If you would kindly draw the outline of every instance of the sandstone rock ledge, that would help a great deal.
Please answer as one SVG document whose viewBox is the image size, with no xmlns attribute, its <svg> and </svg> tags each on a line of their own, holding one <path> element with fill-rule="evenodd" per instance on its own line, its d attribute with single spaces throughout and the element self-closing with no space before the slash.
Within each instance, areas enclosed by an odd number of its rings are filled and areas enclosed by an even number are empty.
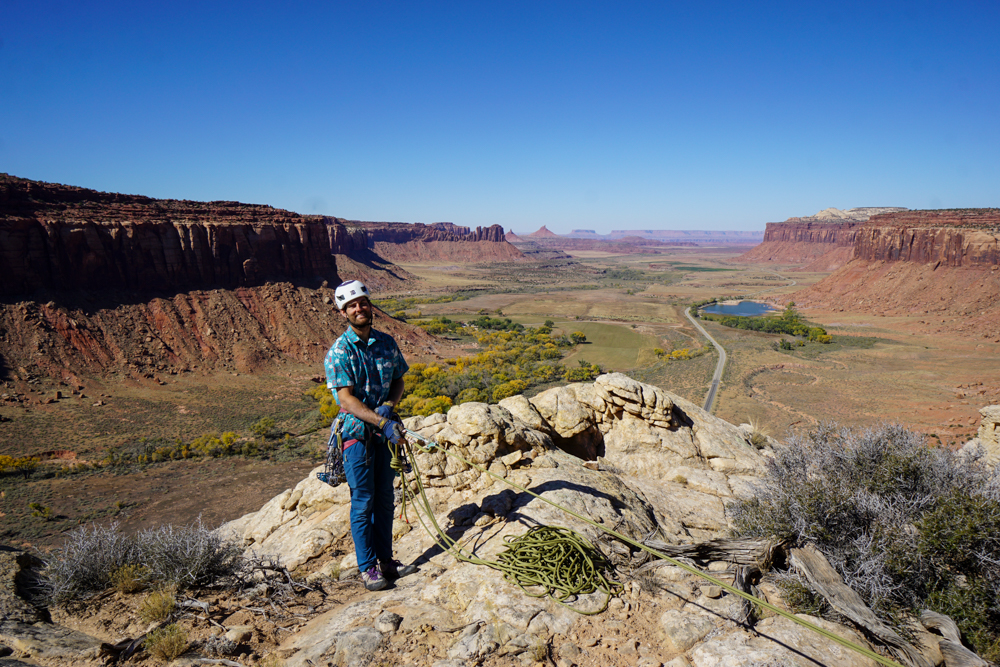
<svg viewBox="0 0 1000 667">
<path fill-rule="evenodd" d="M 748 666 L 769 658 L 786 665 L 875 665 L 780 619 L 766 619 L 768 633 L 751 634 L 732 622 L 735 600 L 674 566 L 657 569 L 655 593 L 635 582 L 598 617 L 581 616 L 549 600 L 530 598 L 491 569 L 459 562 L 439 549 L 418 524 L 395 520 L 396 558 L 421 565 L 417 573 L 376 594 L 361 592 L 355 600 L 314 619 L 281 644 L 287 667 L 314 665 L 365 665 L 388 647 L 415 637 L 437 637 L 438 654 L 396 655 L 401 664 L 450 666 L 517 664 L 532 664 L 528 647 L 549 643 L 559 666 L 605 664 L 612 653 L 634 665 Z M 679 544 L 723 535 L 729 527 L 725 506 L 748 493 L 763 472 L 768 451 L 754 450 L 740 428 L 714 417 L 680 397 L 619 374 L 607 374 L 590 383 L 554 388 L 530 399 L 516 395 L 496 405 L 465 403 L 443 415 L 409 418 L 405 426 L 505 478 L 638 540 L 650 535 Z M 480 557 L 492 558 L 505 547 L 503 537 L 520 535 L 536 523 L 569 527 L 596 538 L 596 529 L 437 451 L 415 455 L 441 527 Z M 313 577 L 348 578 L 358 570 L 349 537 L 349 495 L 346 484 L 332 489 L 310 476 L 257 511 L 222 527 L 242 537 L 249 549 L 277 556 L 290 569 L 305 567 Z M 428 629 L 462 627 L 466 630 L 445 635 Z M 709 567 L 725 578 L 725 563 L 711 563 Z M 860 642 L 855 632 L 836 625 L 835 630 Z"/>
</svg>

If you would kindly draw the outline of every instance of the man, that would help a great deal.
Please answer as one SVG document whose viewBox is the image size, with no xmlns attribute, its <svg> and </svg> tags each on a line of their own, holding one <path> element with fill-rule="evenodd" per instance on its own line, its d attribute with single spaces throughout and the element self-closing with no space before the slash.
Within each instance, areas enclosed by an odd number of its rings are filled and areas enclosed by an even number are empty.
<svg viewBox="0 0 1000 667">
<path fill-rule="evenodd" d="M 343 282 L 335 291 L 335 300 L 341 315 L 349 326 L 330 348 L 324 363 L 328 388 L 333 392 L 341 411 L 333 427 L 339 430 L 346 476 L 351 492 L 351 528 L 360 572 L 366 589 L 376 591 L 386 587 L 387 581 L 412 573 L 415 565 L 402 566 L 392 558 L 392 527 L 394 504 L 393 481 L 396 475 L 390 467 L 391 454 L 385 440 L 399 446 L 403 439 L 403 427 L 394 414 L 394 407 L 401 399 L 404 385 L 403 376 L 409 368 L 393 338 L 372 328 L 373 309 L 366 286 L 358 280 Z"/>
</svg>

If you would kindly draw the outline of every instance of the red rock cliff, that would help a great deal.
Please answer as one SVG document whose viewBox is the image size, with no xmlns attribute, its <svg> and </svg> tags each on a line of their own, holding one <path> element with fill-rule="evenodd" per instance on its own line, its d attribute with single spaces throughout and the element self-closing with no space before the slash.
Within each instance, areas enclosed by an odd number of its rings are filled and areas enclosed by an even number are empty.
<svg viewBox="0 0 1000 667">
<path fill-rule="evenodd" d="M 0 175 L 0 295 L 24 294 L 39 289 L 85 289 L 176 290 L 257 285 L 269 280 L 320 282 L 337 280 L 337 268 L 330 251 L 347 254 L 367 241 L 332 218 L 305 216 L 270 207 L 220 201 L 207 203 L 169 200 L 102 192 Z"/>
<path fill-rule="evenodd" d="M 524 255 L 506 240 L 502 226 L 477 227 L 474 231 L 469 228 L 445 222 L 429 224 L 349 221 L 344 223 L 350 228 L 360 229 L 365 232 L 369 249 L 393 262 L 404 261 L 444 260 L 456 262 L 471 261 L 498 261 L 503 262 L 524 260 Z"/>
<path fill-rule="evenodd" d="M 863 223 L 859 221 L 848 220 L 839 222 L 789 221 L 781 223 L 767 223 L 762 243 L 739 257 L 737 261 L 752 263 L 809 263 L 808 270 L 833 270 L 849 261 L 858 230 Z"/>
<path fill-rule="evenodd" d="M 795 301 L 803 306 L 839 311 L 864 312 L 882 315 L 915 315 L 928 317 L 918 322 L 937 334 L 944 332 L 1000 342 L 1000 209 L 977 209 L 961 211 L 912 211 L 874 216 L 857 230 L 851 261 L 815 285 L 795 293 Z"/>
<path fill-rule="evenodd" d="M 874 216 L 857 232 L 853 258 L 868 261 L 910 262 L 920 264 L 933 264 L 954 267 L 991 267 L 1000 263 L 1000 209 L 974 209 L 962 211 L 912 211 Z"/>
</svg>

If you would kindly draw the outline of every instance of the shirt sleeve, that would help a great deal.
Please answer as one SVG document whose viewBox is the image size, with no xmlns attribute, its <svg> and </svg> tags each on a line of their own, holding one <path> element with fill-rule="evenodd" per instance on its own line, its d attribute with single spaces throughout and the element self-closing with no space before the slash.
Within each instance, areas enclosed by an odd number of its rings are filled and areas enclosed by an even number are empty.
<svg viewBox="0 0 1000 667">
<path fill-rule="evenodd" d="M 324 364 L 327 380 L 327 385 L 333 394 L 339 406 L 339 398 L 336 391 L 342 387 L 355 386 L 356 382 L 353 364 L 351 362 L 349 351 L 340 345 L 334 345 L 327 354 Z"/>
</svg>

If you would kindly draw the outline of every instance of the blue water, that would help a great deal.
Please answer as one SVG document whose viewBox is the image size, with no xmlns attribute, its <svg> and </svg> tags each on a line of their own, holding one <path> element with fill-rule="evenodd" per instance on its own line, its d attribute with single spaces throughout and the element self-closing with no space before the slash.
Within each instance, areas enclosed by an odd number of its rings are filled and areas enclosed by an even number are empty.
<svg viewBox="0 0 1000 667">
<path fill-rule="evenodd" d="M 743 316 L 752 316 L 761 315 L 776 310 L 771 306 L 764 303 L 749 301 L 742 301 L 735 305 L 723 305 L 715 304 L 702 308 L 703 312 L 715 314 Z"/>
</svg>

